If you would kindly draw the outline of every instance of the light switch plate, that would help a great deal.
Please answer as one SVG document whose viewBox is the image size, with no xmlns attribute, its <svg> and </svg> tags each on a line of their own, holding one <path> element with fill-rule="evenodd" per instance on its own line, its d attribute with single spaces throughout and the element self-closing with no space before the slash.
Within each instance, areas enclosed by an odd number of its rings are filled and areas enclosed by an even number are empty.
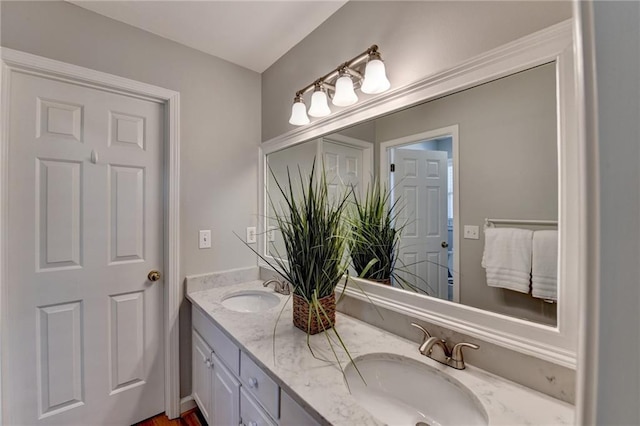
<svg viewBox="0 0 640 426">
<path fill-rule="evenodd" d="M 256 243 L 256 227 L 247 227 L 246 230 L 246 242 L 249 244 Z"/>
<path fill-rule="evenodd" d="M 200 230 L 199 233 L 199 248 L 202 249 L 206 249 L 211 248 L 211 230 Z"/>
<path fill-rule="evenodd" d="M 275 242 L 275 238 L 276 228 L 275 226 L 269 226 L 267 234 L 267 238 L 269 242 Z"/>
<path fill-rule="evenodd" d="M 465 225 L 464 228 L 464 238 L 467 239 L 471 239 L 478 240 L 479 238 L 479 226 L 469 225 Z"/>
</svg>

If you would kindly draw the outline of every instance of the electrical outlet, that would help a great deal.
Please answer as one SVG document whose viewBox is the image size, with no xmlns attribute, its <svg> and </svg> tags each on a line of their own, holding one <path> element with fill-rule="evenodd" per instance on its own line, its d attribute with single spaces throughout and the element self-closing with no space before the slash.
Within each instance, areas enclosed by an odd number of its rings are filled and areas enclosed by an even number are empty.
<svg viewBox="0 0 640 426">
<path fill-rule="evenodd" d="M 479 239 L 479 226 L 468 225 L 464 225 L 464 238 L 467 239 L 472 239 L 476 240 Z"/>
<path fill-rule="evenodd" d="M 269 242 L 275 242 L 276 227 L 274 226 L 269 226 L 267 234 L 267 238 Z"/>
<path fill-rule="evenodd" d="M 206 249 L 211 248 L 211 230 L 200 230 L 199 233 L 199 249 Z"/>
<path fill-rule="evenodd" d="M 250 244 L 255 243 L 256 243 L 256 227 L 247 227 L 246 230 L 246 242 Z"/>
</svg>

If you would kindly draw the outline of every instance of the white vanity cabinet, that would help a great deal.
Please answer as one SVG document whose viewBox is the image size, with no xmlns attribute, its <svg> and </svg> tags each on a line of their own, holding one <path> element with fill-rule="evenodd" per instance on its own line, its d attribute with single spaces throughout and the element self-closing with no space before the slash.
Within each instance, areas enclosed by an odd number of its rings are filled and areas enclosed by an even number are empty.
<svg viewBox="0 0 640 426">
<path fill-rule="evenodd" d="M 315 426 L 319 424 L 307 414 L 305 410 L 294 401 L 245 353 L 240 350 L 201 310 L 194 306 L 192 312 L 192 346 L 193 398 L 210 426 L 242 425 L 247 426 Z"/>
<path fill-rule="evenodd" d="M 212 350 L 194 328 L 192 334 L 192 395 L 195 401 L 207 422 L 210 422 L 210 406 L 212 394 L 212 384 L 210 368 L 211 364 L 211 358 Z"/>
<path fill-rule="evenodd" d="M 209 425 L 236 425 L 240 423 L 239 410 L 239 401 L 240 383 L 226 367 L 199 333 L 193 328 L 192 337 L 193 341 L 192 348 L 193 353 L 192 358 L 193 378 L 192 383 L 193 397 Z"/>
<path fill-rule="evenodd" d="M 296 402 L 283 390 L 281 390 L 280 407 L 280 413 L 279 426 L 315 426 L 319 424 Z"/>
<path fill-rule="evenodd" d="M 212 359 L 212 392 L 210 416 L 211 420 L 209 422 L 210 425 L 238 425 L 240 422 L 240 411 L 239 407 L 240 385 L 239 381 L 228 371 L 214 353 Z"/>
</svg>

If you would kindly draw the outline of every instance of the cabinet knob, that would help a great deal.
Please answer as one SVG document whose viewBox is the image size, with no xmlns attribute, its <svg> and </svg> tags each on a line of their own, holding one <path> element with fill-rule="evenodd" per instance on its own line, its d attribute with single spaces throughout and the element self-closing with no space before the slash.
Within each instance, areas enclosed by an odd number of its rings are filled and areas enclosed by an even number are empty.
<svg viewBox="0 0 640 426">
<path fill-rule="evenodd" d="M 249 383 L 249 387 L 252 388 L 256 388 L 258 385 L 258 380 L 256 378 L 252 377 L 250 377 L 248 381 Z"/>
<path fill-rule="evenodd" d="M 211 364 L 212 365 L 210 360 L 208 358 L 207 360 L 206 358 L 205 363 L 207 367 L 207 368 L 211 368 Z"/>
</svg>

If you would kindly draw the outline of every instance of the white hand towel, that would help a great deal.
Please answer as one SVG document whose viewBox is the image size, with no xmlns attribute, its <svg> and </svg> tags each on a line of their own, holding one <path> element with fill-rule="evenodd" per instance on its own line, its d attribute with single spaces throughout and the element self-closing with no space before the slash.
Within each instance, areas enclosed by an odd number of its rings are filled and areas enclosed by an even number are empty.
<svg viewBox="0 0 640 426">
<path fill-rule="evenodd" d="M 550 300 L 557 300 L 557 278 L 558 256 L 558 230 L 543 230 L 541 231 L 535 231 L 533 237 L 532 262 L 532 296 L 535 297 Z"/>
<path fill-rule="evenodd" d="M 531 275 L 532 243 L 533 230 L 510 228 L 485 228 L 485 244 L 482 265 L 486 270 L 487 285 L 493 287 L 500 287 L 524 293 L 529 293 Z"/>
</svg>

